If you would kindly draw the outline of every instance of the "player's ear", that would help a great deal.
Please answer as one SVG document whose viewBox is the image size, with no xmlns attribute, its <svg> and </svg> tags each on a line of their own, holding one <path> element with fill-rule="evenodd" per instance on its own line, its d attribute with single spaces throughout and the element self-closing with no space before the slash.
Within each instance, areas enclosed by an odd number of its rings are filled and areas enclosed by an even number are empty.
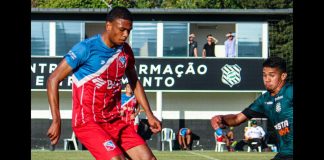
<svg viewBox="0 0 324 160">
<path fill-rule="evenodd" d="M 281 78 L 282 80 L 286 80 L 287 76 L 287 73 L 285 72 L 281 74 Z"/>
<path fill-rule="evenodd" d="M 106 23 L 105 29 L 106 27 L 106 31 L 111 31 L 112 27 L 112 23 L 108 21 Z"/>
</svg>

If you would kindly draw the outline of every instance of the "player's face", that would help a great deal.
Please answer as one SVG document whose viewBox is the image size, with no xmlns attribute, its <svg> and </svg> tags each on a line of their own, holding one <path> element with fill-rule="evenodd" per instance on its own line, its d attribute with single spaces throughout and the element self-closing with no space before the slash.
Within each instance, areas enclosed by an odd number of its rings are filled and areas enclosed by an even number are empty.
<svg viewBox="0 0 324 160">
<path fill-rule="evenodd" d="M 274 68 L 268 67 L 264 67 L 263 70 L 263 79 L 265 87 L 269 92 L 273 95 L 277 94 L 280 90 L 281 88 L 284 84 L 287 74 L 280 71 L 278 67 Z"/>
<path fill-rule="evenodd" d="M 108 30 L 109 36 L 109 41 L 114 45 L 112 46 L 118 45 L 122 45 L 127 39 L 129 35 L 131 30 L 132 30 L 132 21 L 127 20 L 123 19 L 115 19 L 115 20 L 111 22 L 107 22 L 106 27 L 107 32 Z"/>
</svg>

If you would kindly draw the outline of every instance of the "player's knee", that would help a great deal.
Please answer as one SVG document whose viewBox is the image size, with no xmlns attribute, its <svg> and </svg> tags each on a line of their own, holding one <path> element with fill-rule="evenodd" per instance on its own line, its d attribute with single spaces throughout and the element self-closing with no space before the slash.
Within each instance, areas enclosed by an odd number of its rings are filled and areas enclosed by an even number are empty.
<svg viewBox="0 0 324 160">
<path fill-rule="evenodd" d="M 157 160 L 155 156 L 154 155 L 146 154 L 148 155 L 142 154 L 144 155 L 140 155 L 142 156 L 138 159 L 143 160 Z"/>
<path fill-rule="evenodd" d="M 122 156 L 116 156 L 114 157 L 113 157 L 109 160 L 124 160 L 126 159 Z"/>
</svg>

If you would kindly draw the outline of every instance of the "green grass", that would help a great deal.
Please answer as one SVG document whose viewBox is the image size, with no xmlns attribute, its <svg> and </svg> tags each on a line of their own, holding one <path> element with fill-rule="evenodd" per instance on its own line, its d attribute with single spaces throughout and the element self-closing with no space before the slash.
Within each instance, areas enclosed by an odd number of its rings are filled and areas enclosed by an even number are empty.
<svg viewBox="0 0 324 160">
<path fill-rule="evenodd" d="M 167 151 L 154 151 L 153 152 L 155 156 L 156 156 L 158 160 L 268 160 L 275 156 L 275 152 L 260 152 L 262 153 L 254 152 L 249 152 L 251 153 L 243 152 L 220 152 L 222 153 L 211 151 L 175 151 L 171 152 Z M 31 160 L 96 160 L 92 156 L 88 151 L 65 151 L 59 150 L 53 151 L 31 150 Z"/>
</svg>

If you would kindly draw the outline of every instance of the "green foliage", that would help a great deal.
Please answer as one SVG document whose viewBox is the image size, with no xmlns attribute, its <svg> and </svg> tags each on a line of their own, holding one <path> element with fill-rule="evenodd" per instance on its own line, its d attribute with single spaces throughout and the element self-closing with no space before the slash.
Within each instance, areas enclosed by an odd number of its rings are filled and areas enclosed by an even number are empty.
<svg viewBox="0 0 324 160">
<path fill-rule="evenodd" d="M 292 83 L 293 81 L 293 73 L 292 75 L 293 69 L 293 21 L 292 16 L 291 16 L 286 19 L 278 21 L 269 22 L 269 27 L 270 55 L 273 56 L 278 56 L 284 58 L 287 62 L 287 70 L 289 77 L 288 76 L 288 81 Z"/>
<path fill-rule="evenodd" d="M 100 0 L 45 0 L 47 1 L 41 4 L 40 4 L 39 8 L 101 8 L 108 7 Z"/>
<path fill-rule="evenodd" d="M 105 8 L 109 7 L 103 2 L 103 0 L 32 0 L 32 5 L 33 7 L 44 8 Z M 133 0 L 104 0 L 108 4 L 112 4 L 112 7 L 117 6 L 123 6 L 128 8 L 132 8 L 136 5 L 135 4 Z M 33 5 L 34 3 L 34 7 Z"/>
<path fill-rule="evenodd" d="M 162 0 L 136 0 L 135 8 L 155 8 L 160 7 L 161 2 L 160 1 Z"/>
</svg>

